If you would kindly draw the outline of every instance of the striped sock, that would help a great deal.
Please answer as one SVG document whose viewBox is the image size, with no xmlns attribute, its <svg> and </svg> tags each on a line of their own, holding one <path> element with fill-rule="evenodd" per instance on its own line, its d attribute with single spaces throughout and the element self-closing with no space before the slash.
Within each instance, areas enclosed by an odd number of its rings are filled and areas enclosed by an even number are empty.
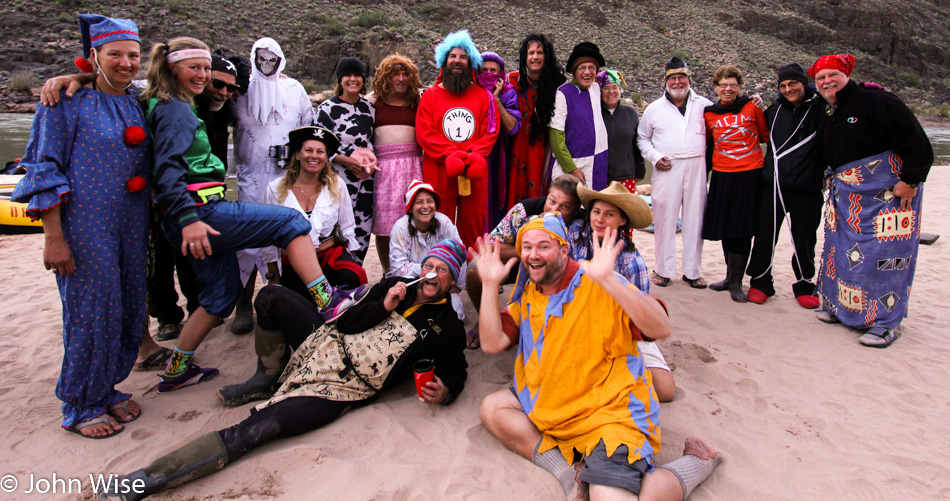
<svg viewBox="0 0 950 501">
<path fill-rule="evenodd" d="M 175 347 L 167 365 L 164 376 L 168 379 L 178 377 L 186 371 L 194 355 L 195 351 L 183 351 L 176 347 Z"/>
<path fill-rule="evenodd" d="M 307 285 L 309 291 L 318 307 L 322 308 L 328 304 L 329 304 L 334 289 L 329 283 L 324 275 L 321 276 Z"/>
</svg>

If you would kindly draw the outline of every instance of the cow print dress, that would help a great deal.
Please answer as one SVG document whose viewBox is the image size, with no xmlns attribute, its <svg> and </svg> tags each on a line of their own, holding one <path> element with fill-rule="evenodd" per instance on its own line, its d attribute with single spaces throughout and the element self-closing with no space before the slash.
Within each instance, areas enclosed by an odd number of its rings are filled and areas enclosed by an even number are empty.
<svg viewBox="0 0 950 501">
<path fill-rule="evenodd" d="M 316 124 L 332 131 L 338 136 L 341 142 L 338 155 L 350 156 L 357 148 L 373 149 L 372 142 L 374 129 L 375 111 L 372 104 L 362 96 L 355 104 L 351 104 L 334 95 L 320 104 L 316 110 Z M 334 162 L 333 166 L 346 183 L 352 203 L 356 227 L 355 234 L 360 248 L 352 254 L 362 263 L 368 249 L 372 225 L 374 201 L 374 178 L 361 180 L 342 165 Z"/>
</svg>

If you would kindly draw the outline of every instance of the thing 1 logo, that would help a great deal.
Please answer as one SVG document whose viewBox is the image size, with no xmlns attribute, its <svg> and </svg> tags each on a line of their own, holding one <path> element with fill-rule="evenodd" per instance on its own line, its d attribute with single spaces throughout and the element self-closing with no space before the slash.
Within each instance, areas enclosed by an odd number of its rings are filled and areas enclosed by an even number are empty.
<svg viewBox="0 0 950 501">
<path fill-rule="evenodd" d="M 473 113 L 465 108 L 457 107 L 448 110 L 444 115 L 442 125 L 443 131 L 446 137 L 455 142 L 464 142 L 468 140 L 473 136 L 475 128 L 475 122 Z"/>
</svg>

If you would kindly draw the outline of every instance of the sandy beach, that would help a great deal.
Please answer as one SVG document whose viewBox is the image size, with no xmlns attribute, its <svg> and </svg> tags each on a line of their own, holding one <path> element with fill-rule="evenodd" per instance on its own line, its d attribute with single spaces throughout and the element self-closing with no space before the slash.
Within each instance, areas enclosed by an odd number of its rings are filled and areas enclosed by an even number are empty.
<svg viewBox="0 0 950 501">
<path fill-rule="evenodd" d="M 784 230 L 776 256 L 776 296 L 763 305 L 732 303 L 727 293 L 691 289 L 677 277 L 670 287 L 651 290 L 668 304 L 675 335 L 661 344 L 678 386 L 674 402 L 663 405 L 663 439 L 658 464 L 680 457 L 685 436 L 698 435 L 725 454 L 725 462 L 690 498 L 695 500 L 756 499 L 950 499 L 950 450 L 947 438 L 950 419 L 950 343 L 942 344 L 950 318 L 939 277 L 950 261 L 950 167 L 934 167 L 925 186 L 922 231 L 944 235 L 932 246 L 921 246 L 909 318 L 900 326 L 901 339 L 886 351 L 861 347 L 855 330 L 816 321 L 814 312 L 800 308 L 791 293 L 790 242 Z M 214 475 L 152 498 L 169 500 L 242 499 L 387 500 L 564 500 L 555 478 L 507 450 L 480 425 L 477 412 L 482 397 L 511 383 L 513 352 L 493 357 L 478 351 L 466 351 L 470 369 L 465 391 L 452 406 L 421 405 L 409 380 L 370 406 L 353 411 L 323 429 L 266 445 Z M 90 494 L 89 473 L 126 473 L 201 435 L 239 422 L 252 405 L 226 409 L 214 395 L 221 386 L 243 381 L 254 371 L 253 335 L 234 336 L 225 325 L 214 330 L 198 351 L 197 363 L 221 369 L 218 379 L 164 396 L 155 393 L 156 373 L 134 372 L 119 388 L 133 393 L 145 412 L 114 439 L 92 441 L 60 430 L 60 402 L 52 394 L 62 360 L 61 309 L 53 275 L 42 267 L 43 235 L 0 236 L 0 257 L 5 285 L 0 291 L 0 312 L 4 333 L 0 341 L 0 416 L 8 437 L 0 448 L 0 475 L 13 475 L 19 485 L 1 499 L 78 499 L 81 495 L 76 487 L 62 484 L 56 496 L 25 493 L 38 478 L 82 479 L 86 497 Z M 719 242 L 705 242 L 703 272 L 709 282 L 726 274 Z M 635 240 L 650 268 L 654 260 L 652 235 L 638 232 Z M 374 249 L 366 263 L 371 284 L 382 276 Z M 468 305 L 467 327 L 476 321 L 474 310 Z M 5 476 L 0 483 L 5 492 L 10 485 Z"/>
</svg>

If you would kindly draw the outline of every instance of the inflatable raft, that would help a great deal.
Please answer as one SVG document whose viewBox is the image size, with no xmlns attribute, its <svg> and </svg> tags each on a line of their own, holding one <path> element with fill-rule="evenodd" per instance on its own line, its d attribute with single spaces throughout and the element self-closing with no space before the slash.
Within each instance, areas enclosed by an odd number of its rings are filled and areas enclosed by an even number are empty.
<svg viewBox="0 0 950 501">
<path fill-rule="evenodd" d="M 42 225 L 41 221 L 31 221 L 26 214 L 27 205 L 11 201 L 10 197 L 14 187 L 19 180 L 24 176 L 20 175 L 0 175 L 0 234 L 8 234 L 31 233 L 42 232 Z"/>
</svg>

